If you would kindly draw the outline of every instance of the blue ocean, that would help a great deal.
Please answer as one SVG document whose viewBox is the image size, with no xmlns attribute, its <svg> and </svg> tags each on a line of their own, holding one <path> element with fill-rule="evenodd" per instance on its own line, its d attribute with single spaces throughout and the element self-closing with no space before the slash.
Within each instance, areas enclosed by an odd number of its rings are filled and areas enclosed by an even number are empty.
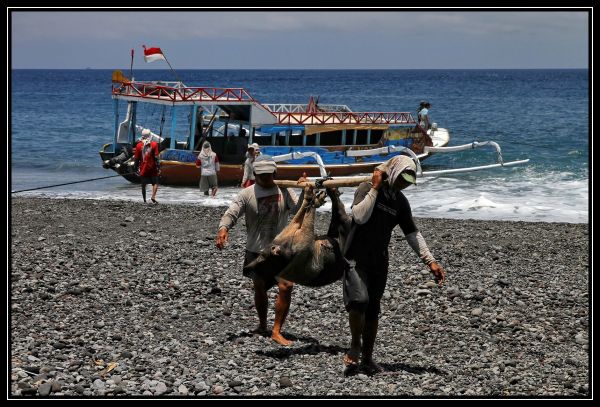
<svg viewBox="0 0 600 407">
<path fill-rule="evenodd" d="M 531 159 L 527 165 L 424 178 L 404 191 L 412 206 L 414 216 L 421 217 L 582 223 L 589 223 L 589 161 L 590 157 L 589 100 L 589 71 L 582 70 L 177 70 L 178 77 L 189 86 L 224 87 L 243 87 L 261 103 L 307 103 L 310 96 L 318 96 L 321 104 L 346 104 L 354 111 L 409 111 L 415 115 L 420 99 L 431 102 L 430 116 L 438 125 L 451 131 L 450 146 L 489 140 L 499 143 L 505 161 Z M 12 70 L 11 78 L 10 190 L 15 191 L 112 175 L 112 171 L 103 169 L 98 152 L 104 144 L 113 142 L 114 110 L 110 93 L 112 70 L 82 70 Z M 36 190 L 10 195 L 81 199 L 141 201 L 140 187 L 118 177 Z M 232 187 L 221 188 L 216 198 L 205 197 L 195 188 L 160 186 L 157 197 L 160 202 L 185 203 L 212 206 L 227 205 L 240 189 Z M 422 163 L 424 171 L 490 164 L 496 161 L 494 149 L 485 149 L 434 155 Z M 135 80 L 176 80 L 170 70 L 134 70 Z M 341 197 L 349 207 L 352 198 L 352 189 L 346 189 Z M 140 111 L 137 118 L 140 123 L 153 112 Z"/>
</svg>

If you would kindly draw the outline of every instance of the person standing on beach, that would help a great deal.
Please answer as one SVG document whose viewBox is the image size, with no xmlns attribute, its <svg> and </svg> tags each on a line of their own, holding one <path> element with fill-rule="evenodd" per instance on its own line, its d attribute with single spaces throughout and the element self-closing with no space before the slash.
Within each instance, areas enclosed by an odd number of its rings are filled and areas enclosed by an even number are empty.
<svg viewBox="0 0 600 407">
<path fill-rule="evenodd" d="M 244 171 L 243 178 L 241 183 L 241 187 L 244 188 L 251 186 L 255 183 L 255 179 L 253 167 L 253 164 L 256 158 L 260 153 L 260 148 L 257 143 L 253 143 L 247 147 L 246 160 L 244 164 Z"/>
<path fill-rule="evenodd" d="M 210 143 L 206 141 L 204 141 L 202 150 L 199 154 L 196 161 L 196 167 L 201 168 L 201 175 L 199 184 L 200 192 L 204 192 L 205 196 L 209 194 L 209 189 L 212 189 L 212 198 L 216 195 L 218 188 L 218 183 L 217 174 L 220 169 L 219 160 L 217 154 L 212 151 Z"/>
<path fill-rule="evenodd" d="M 375 169 L 371 181 L 361 183 L 355 193 L 352 209 L 353 223 L 344 252 L 351 266 L 345 271 L 343 282 L 343 296 L 346 309 L 349 313 L 351 340 L 350 350 L 344 355 L 345 375 L 351 375 L 362 369 L 368 374 L 373 374 L 383 370 L 373 359 L 373 350 L 378 327 L 378 317 L 380 310 L 380 302 L 385 289 L 388 271 L 388 248 L 392 231 L 396 225 L 400 226 L 410 246 L 429 267 L 439 285 L 445 281 L 445 271 L 431 254 L 423 237 L 417 228 L 412 217 L 411 206 L 401 190 L 416 183 L 416 165 L 410 157 L 399 155 L 389 160 Z M 361 366 L 357 365 L 362 355 Z"/>
<path fill-rule="evenodd" d="M 151 201 L 155 204 L 159 203 L 155 200 L 158 187 L 158 178 L 160 174 L 159 157 L 159 152 L 158 143 L 154 141 L 151 141 L 151 131 L 148 129 L 144 129 L 141 134 L 141 140 L 136 146 L 134 154 L 134 165 L 139 165 L 139 172 L 141 183 L 142 194 L 144 203 L 146 203 L 146 188 L 147 184 L 152 184 L 152 190 Z"/>
<path fill-rule="evenodd" d="M 274 178 L 277 167 L 271 156 L 261 154 L 254 162 L 254 171 L 256 184 L 242 190 L 236 197 L 220 220 L 216 241 L 216 247 L 221 251 L 228 239 L 230 229 L 234 226 L 241 216 L 246 216 L 246 228 L 247 236 L 244 267 L 258 257 L 260 252 L 286 227 L 289 212 L 297 210 L 299 199 L 293 191 L 278 187 L 274 182 Z M 275 305 L 275 319 L 271 337 L 274 341 L 282 345 L 291 345 L 291 341 L 283 337 L 281 331 L 290 307 L 293 283 L 282 279 L 277 279 L 271 276 L 264 276 L 253 273 L 244 276 L 252 278 L 254 287 L 254 301 L 259 320 L 258 327 L 252 332 L 260 334 L 268 335 L 267 322 L 268 297 L 266 292 L 277 284 L 279 291 Z"/>
</svg>

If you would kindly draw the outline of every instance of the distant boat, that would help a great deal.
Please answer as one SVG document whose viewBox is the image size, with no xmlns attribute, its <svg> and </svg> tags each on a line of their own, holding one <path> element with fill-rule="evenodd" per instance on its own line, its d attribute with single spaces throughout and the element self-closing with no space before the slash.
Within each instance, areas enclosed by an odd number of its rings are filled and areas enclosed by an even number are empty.
<svg viewBox="0 0 600 407">
<path fill-rule="evenodd" d="M 104 145 L 100 152 L 105 168 L 111 168 L 131 182 L 139 182 L 139 176 L 128 166 L 114 163 L 122 152 L 121 159 L 129 158 L 141 129 L 153 127 L 153 136 L 160 142 L 161 185 L 198 185 L 200 173 L 195 164 L 202 142 L 209 141 L 220 162 L 219 180 L 220 184 L 240 184 L 243 174 L 243 165 L 249 143 L 258 143 L 262 153 L 278 157 L 277 178 L 294 180 L 305 172 L 309 177 L 348 176 L 372 172 L 375 167 L 395 155 L 408 152 L 421 161 L 435 152 L 443 152 L 450 140 L 449 130 L 435 126 L 428 130 L 422 129 L 409 112 L 354 112 L 347 105 L 319 104 L 318 99 L 310 98 L 307 104 L 262 104 L 242 88 L 187 87 L 181 82 L 138 82 L 125 78 L 119 70 L 113 73 L 112 97 L 115 105 L 115 128 L 113 142 Z M 138 124 L 138 104 L 154 105 L 161 113 L 155 117 L 157 123 Z M 178 114 L 185 111 L 187 134 L 173 136 L 176 131 Z M 128 102 L 125 120 L 119 121 L 119 101 Z M 171 119 L 167 134 L 163 137 L 164 124 L 168 113 Z"/>
</svg>

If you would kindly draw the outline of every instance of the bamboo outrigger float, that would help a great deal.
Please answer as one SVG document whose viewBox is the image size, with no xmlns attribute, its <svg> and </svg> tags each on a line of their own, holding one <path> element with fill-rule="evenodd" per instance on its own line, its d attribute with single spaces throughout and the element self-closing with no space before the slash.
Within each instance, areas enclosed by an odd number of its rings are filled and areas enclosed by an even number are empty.
<svg viewBox="0 0 600 407">
<path fill-rule="evenodd" d="M 242 88 L 187 87 L 181 82 L 137 82 L 124 77 L 120 71 L 114 71 L 113 76 L 112 97 L 114 101 L 115 121 L 113 142 L 105 145 L 99 154 L 106 164 L 133 149 L 141 129 L 150 127 L 160 143 L 161 185 L 197 185 L 201 174 L 194 164 L 203 141 L 209 141 L 220 160 L 219 184 L 239 184 L 243 174 L 242 165 L 246 158 L 247 145 L 257 143 L 261 148 L 261 153 L 274 156 L 279 160 L 277 178 L 281 180 L 296 180 L 303 173 L 314 180 L 329 177 L 348 177 L 372 172 L 375 167 L 395 155 L 410 152 L 418 162 L 433 154 L 451 152 L 488 145 L 496 146 L 499 159 L 497 163 L 486 167 L 517 165 L 529 161 L 503 163 L 498 144 L 491 142 L 473 143 L 463 146 L 447 147 L 451 136 L 446 129 L 435 126 L 425 132 L 409 112 L 354 112 L 346 105 L 320 104 L 311 97 L 307 104 L 261 104 Z M 152 127 L 150 122 L 139 126 L 138 105 L 155 107 L 160 111 L 160 121 Z M 108 164 L 105 168 L 111 168 L 131 182 L 139 182 L 139 177 L 126 166 Z M 123 122 L 119 118 L 121 100 L 127 103 L 127 112 Z M 177 120 L 183 111 L 187 114 L 187 119 L 182 126 Z M 338 181 L 356 185 L 357 179 L 347 179 Z M 164 123 L 170 113 L 170 125 L 165 130 Z M 424 172 L 420 175 L 432 175 L 438 172 Z M 461 172 L 467 169 L 443 171 Z"/>
<path fill-rule="evenodd" d="M 425 147 L 424 152 L 425 155 L 435 152 L 438 153 L 448 153 L 473 149 L 485 146 L 491 146 L 496 149 L 497 157 L 497 163 L 487 165 L 444 170 L 428 171 L 423 171 L 420 163 L 419 156 L 409 149 L 405 147 L 396 148 L 388 147 L 388 149 L 411 156 L 416 164 L 418 177 L 470 172 L 487 169 L 513 166 L 528 163 L 529 159 L 504 162 L 502 157 L 500 145 L 492 141 L 485 142 L 475 142 L 459 146 L 447 147 Z M 312 177 L 303 182 L 288 180 L 276 180 L 277 185 L 289 188 L 303 188 L 306 186 L 310 186 L 314 188 L 347 187 L 356 186 L 363 182 L 371 180 L 371 176 L 364 176 L 344 177 L 332 179 L 328 176 L 324 167 L 319 164 L 321 171 L 321 178 Z M 364 154 L 376 154 L 378 151 L 365 151 L 361 152 L 353 152 L 357 155 Z M 287 156 L 275 156 L 275 161 L 283 160 L 287 159 Z M 321 162 L 320 157 L 316 156 L 317 163 Z"/>
</svg>

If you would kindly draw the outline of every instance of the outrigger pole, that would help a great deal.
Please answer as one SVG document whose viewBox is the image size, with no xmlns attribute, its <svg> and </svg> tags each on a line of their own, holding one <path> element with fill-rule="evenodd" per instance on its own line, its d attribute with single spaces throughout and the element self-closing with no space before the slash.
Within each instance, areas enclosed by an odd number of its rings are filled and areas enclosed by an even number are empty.
<svg viewBox="0 0 600 407">
<path fill-rule="evenodd" d="M 345 177 L 333 179 L 326 179 L 321 182 L 309 179 L 307 181 L 279 180 L 274 180 L 275 184 L 280 187 L 289 188 L 303 188 L 307 186 L 314 188 L 350 187 L 358 186 L 360 184 L 371 180 L 373 176 L 358 176 L 354 177 Z"/>
<path fill-rule="evenodd" d="M 409 154 L 415 163 L 418 176 L 433 176 L 476 171 L 486 169 L 513 166 L 528 163 L 529 159 L 506 162 L 503 161 L 500 147 L 496 142 L 491 141 L 475 142 L 459 146 L 449 147 L 425 147 L 427 155 L 431 152 L 443 153 L 467 150 L 485 146 L 491 146 L 495 148 L 497 153 L 498 163 L 480 166 L 434 171 L 422 171 L 420 161 L 417 155 L 410 149 L 406 147 L 396 146 L 389 146 L 368 151 L 362 150 L 349 150 L 345 153 L 349 156 L 367 156 L 377 154 L 401 151 Z M 326 169 L 320 156 L 314 152 L 294 152 L 287 154 L 273 157 L 274 161 L 284 161 L 292 159 L 296 159 L 310 156 L 316 160 L 321 174 L 321 179 L 317 178 L 311 177 L 301 182 L 290 180 L 275 180 L 276 184 L 281 187 L 292 188 L 302 188 L 309 186 L 314 188 L 341 187 L 347 187 L 356 186 L 363 182 L 371 180 L 372 176 L 361 176 L 341 177 L 334 179 L 327 176 Z"/>
</svg>

